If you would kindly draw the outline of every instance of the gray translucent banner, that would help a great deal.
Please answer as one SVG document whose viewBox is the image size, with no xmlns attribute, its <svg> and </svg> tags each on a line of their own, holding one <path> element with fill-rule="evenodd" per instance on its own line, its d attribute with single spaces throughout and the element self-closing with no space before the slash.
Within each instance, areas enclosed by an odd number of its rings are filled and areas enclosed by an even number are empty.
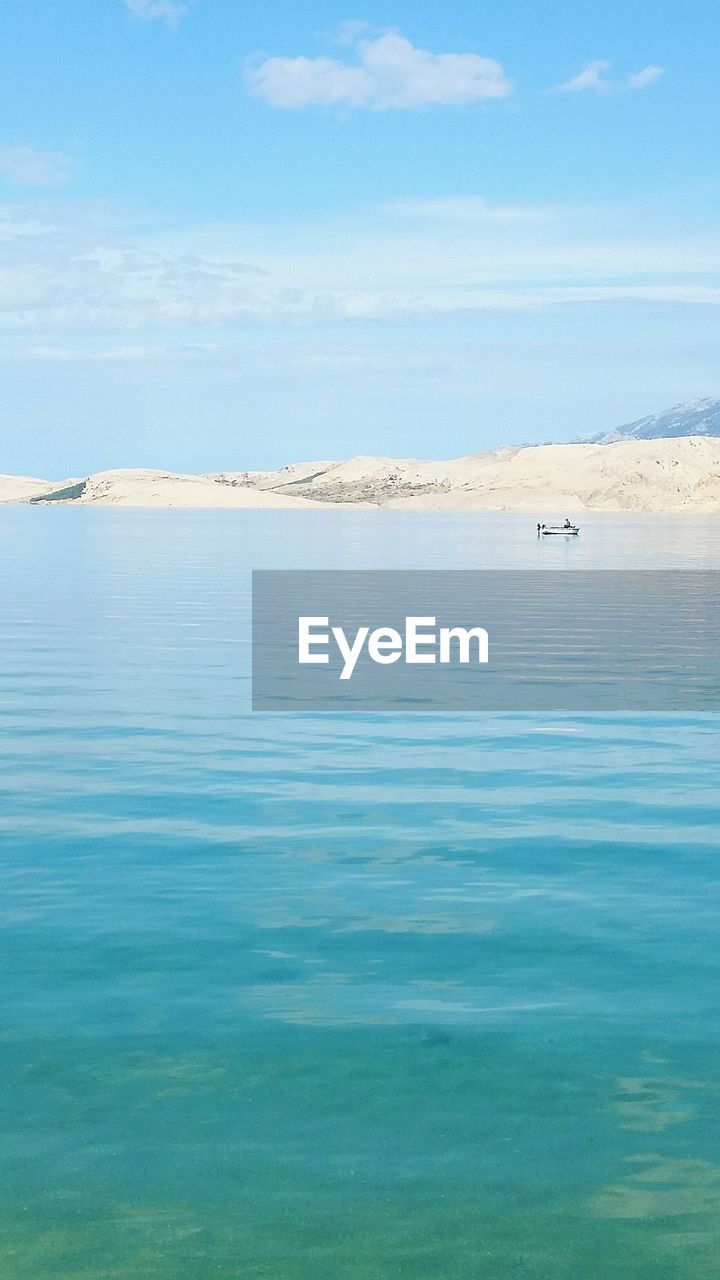
<svg viewBox="0 0 720 1280">
<path fill-rule="evenodd" d="M 720 572 L 640 571 L 309 571 L 260 571 L 253 573 L 253 711 L 309 712 L 712 712 L 720 709 L 717 675 L 720 649 Z M 464 640 L 457 628 L 476 633 Z M 346 657 L 355 642 L 357 653 Z"/>
</svg>

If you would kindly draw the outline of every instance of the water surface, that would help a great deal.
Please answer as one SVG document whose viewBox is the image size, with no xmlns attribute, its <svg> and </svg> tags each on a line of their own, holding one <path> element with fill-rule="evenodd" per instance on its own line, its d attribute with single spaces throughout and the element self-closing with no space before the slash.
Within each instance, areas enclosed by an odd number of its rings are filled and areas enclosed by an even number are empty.
<svg viewBox="0 0 720 1280">
<path fill-rule="evenodd" d="M 719 725 L 714 717 L 285 717 L 248 714 L 249 573 L 252 568 L 720 568 L 720 519 L 601 515 L 584 518 L 581 539 L 538 542 L 526 516 L 393 513 L 148 512 L 30 507 L 0 509 L 4 553 L 0 623 L 1 1054 L 0 1271 L 14 1280 L 247 1280 L 518 1279 L 715 1280 L 720 1249 L 720 1096 L 717 809 Z"/>
</svg>

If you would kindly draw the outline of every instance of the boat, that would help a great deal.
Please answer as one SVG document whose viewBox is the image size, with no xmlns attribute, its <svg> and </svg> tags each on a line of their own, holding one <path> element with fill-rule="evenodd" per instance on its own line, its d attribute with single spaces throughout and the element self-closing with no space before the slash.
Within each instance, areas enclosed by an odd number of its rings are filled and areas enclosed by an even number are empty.
<svg viewBox="0 0 720 1280">
<path fill-rule="evenodd" d="M 577 536 L 579 533 L 579 527 L 574 525 L 554 526 L 549 526 L 543 525 L 538 527 L 538 533 L 542 536 Z"/>
</svg>

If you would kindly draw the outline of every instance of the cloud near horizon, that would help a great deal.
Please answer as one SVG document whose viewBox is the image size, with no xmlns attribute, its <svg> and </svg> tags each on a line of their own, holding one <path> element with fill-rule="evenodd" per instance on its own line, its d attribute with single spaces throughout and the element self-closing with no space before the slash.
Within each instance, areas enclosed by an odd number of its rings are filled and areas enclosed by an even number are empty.
<svg viewBox="0 0 720 1280">
<path fill-rule="evenodd" d="M 73 208 L 56 204 L 40 213 L 32 205 L 0 207 L 0 280 L 3 292 L 0 330 L 22 342 L 43 335 L 43 342 L 70 334 L 128 347 L 127 335 L 174 334 L 184 344 L 202 331 L 214 342 L 223 334 L 281 326 L 294 331 L 301 327 L 332 331 L 339 322 L 427 321 L 490 312 L 535 312 L 542 308 L 635 301 L 681 306 L 720 304 L 720 239 L 688 237 L 671 242 L 649 238 L 641 221 L 630 234 L 625 209 L 613 219 L 603 210 L 600 223 L 590 231 L 587 208 L 495 207 L 474 196 L 453 199 L 401 202 L 358 209 L 330 222 L 323 218 L 305 229 L 308 241 L 300 250 L 294 224 L 272 228 L 238 223 L 147 231 L 92 205 Z"/>
<path fill-rule="evenodd" d="M 55 188 L 65 185 L 70 179 L 70 160 L 63 152 L 42 151 L 28 147 L 6 146 L 0 148 L 0 176 L 13 186 L 37 188 Z"/>
<path fill-rule="evenodd" d="M 607 78 L 606 73 L 612 68 L 612 63 L 604 59 L 596 59 L 584 65 L 578 74 L 553 88 L 552 92 L 565 94 L 569 93 L 592 92 L 600 94 L 607 94 L 622 89 L 640 90 L 657 81 L 664 73 L 664 68 L 652 64 L 637 72 L 629 75 L 624 81 L 615 82 Z"/>
<path fill-rule="evenodd" d="M 340 106 L 375 110 L 416 108 L 433 105 L 463 105 L 508 97 L 514 87 L 498 61 L 473 53 L 433 53 L 415 46 L 397 31 L 388 31 L 374 38 L 354 39 L 357 61 L 352 63 L 329 57 L 269 57 L 247 68 L 246 79 L 250 92 L 271 106 L 288 109 L 301 109 L 313 106 Z"/>
<path fill-rule="evenodd" d="M 125 5 L 130 14 L 136 19 L 141 22 L 160 20 L 171 26 L 176 26 L 188 11 L 188 5 L 177 0 L 124 0 Z"/>
</svg>

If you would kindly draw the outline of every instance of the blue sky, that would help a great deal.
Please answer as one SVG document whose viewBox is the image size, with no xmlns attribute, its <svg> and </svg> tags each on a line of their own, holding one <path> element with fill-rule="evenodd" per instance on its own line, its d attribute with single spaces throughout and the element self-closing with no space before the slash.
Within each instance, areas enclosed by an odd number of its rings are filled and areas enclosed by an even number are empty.
<svg viewBox="0 0 720 1280">
<path fill-rule="evenodd" d="M 529 439 L 568 439 L 697 396 L 720 393 L 720 251 L 716 122 L 720 10 L 711 3 L 519 0 L 496 4 L 373 3 L 354 10 L 333 3 L 245 5 L 224 0 L 35 0 L 3 14 L 4 74 L 0 83 L 0 313 L 2 336 L 0 470 L 63 476 L 114 466 L 147 465 L 192 470 L 275 466 L 294 459 L 366 452 L 441 457 Z"/>
</svg>

